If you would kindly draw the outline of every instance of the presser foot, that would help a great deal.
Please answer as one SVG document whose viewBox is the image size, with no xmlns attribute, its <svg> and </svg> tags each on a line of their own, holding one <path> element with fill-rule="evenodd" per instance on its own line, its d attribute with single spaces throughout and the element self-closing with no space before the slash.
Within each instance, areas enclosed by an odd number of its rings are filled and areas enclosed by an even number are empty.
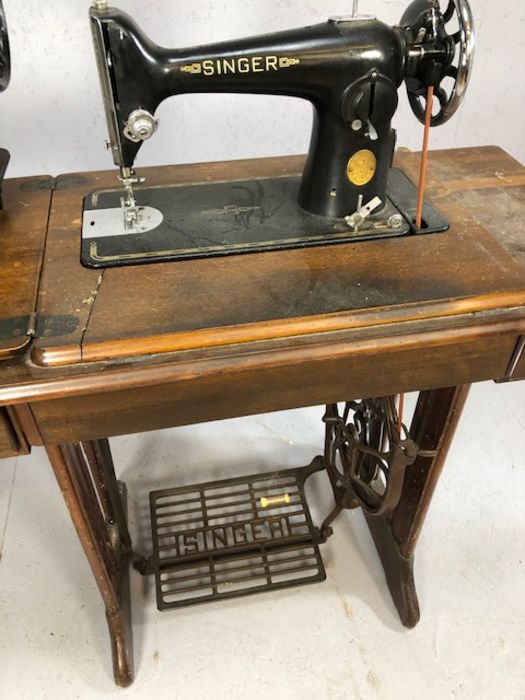
<svg viewBox="0 0 525 700">
<path fill-rule="evenodd" d="M 141 207 L 137 205 L 134 187 L 145 182 L 145 178 L 136 176 L 135 172 L 128 168 L 122 168 L 119 178 L 124 188 L 124 195 L 120 199 L 120 206 L 122 215 L 123 233 L 128 234 L 143 232 L 150 230 L 148 222 L 148 213 L 145 207 Z M 96 222 L 91 221 L 89 226 L 95 226 Z M 154 226 L 158 225 L 158 222 L 154 222 Z"/>
</svg>

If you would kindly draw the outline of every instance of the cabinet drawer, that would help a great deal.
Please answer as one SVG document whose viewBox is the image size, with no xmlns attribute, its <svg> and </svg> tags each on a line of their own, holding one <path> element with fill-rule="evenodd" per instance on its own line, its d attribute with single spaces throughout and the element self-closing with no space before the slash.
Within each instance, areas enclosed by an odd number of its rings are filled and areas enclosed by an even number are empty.
<svg viewBox="0 0 525 700">
<path fill-rule="evenodd" d="M 413 335 L 351 342 L 330 343 L 275 353 L 231 356 L 216 360 L 175 364 L 167 368 L 162 380 L 113 391 L 100 390 L 92 394 L 37 401 L 31 405 L 42 438 L 50 444 L 99 438 L 272 411 L 360 398 L 464 384 L 503 377 L 516 343 L 516 336 L 497 332 L 475 333 L 454 329 L 443 334 Z"/>
</svg>

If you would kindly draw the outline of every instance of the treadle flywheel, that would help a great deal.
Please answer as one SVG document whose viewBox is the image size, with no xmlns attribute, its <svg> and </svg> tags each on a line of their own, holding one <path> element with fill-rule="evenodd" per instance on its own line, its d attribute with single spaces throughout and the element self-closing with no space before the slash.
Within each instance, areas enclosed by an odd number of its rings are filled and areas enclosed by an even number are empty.
<svg viewBox="0 0 525 700">
<path fill-rule="evenodd" d="M 150 492 L 153 548 L 152 566 L 156 581 L 157 606 L 161 610 L 323 581 L 326 575 L 319 549 L 320 533 L 313 523 L 305 495 L 305 481 L 312 474 L 324 468 L 322 457 L 316 457 L 310 466 Z"/>
</svg>

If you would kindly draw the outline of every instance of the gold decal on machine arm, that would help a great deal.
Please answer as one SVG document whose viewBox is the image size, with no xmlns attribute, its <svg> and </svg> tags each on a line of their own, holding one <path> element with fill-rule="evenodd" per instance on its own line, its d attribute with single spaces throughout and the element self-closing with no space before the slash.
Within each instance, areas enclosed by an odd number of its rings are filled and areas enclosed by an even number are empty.
<svg viewBox="0 0 525 700">
<path fill-rule="evenodd" d="M 279 67 L 282 68 L 287 68 L 296 65 L 300 63 L 300 60 L 295 58 L 294 58 L 283 57 L 279 59 Z"/>
<path fill-rule="evenodd" d="M 213 75 L 214 73 L 214 66 L 212 61 L 211 60 L 207 60 L 202 63 L 203 74 L 208 75 Z M 200 64 L 196 64 L 196 65 L 200 66 Z"/>
<path fill-rule="evenodd" d="M 239 58 L 237 62 L 238 70 L 239 72 L 244 73 L 249 73 L 251 68 L 249 59 L 247 58 Z M 219 68 L 221 63 L 219 60 L 217 63 Z"/>
<path fill-rule="evenodd" d="M 356 186 L 364 186 L 372 179 L 376 171 L 376 158 L 373 152 L 367 149 L 362 149 L 351 156 L 347 164 L 347 176 L 349 181 Z"/>
<path fill-rule="evenodd" d="M 293 57 L 280 57 L 273 55 L 266 56 L 253 56 L 247 57 L 241 56 L 228 58 L 208 59 L 199 62 L 195 62 L 181 66 L 180 71 L 188 74 L 209 76 L 229 74 L 237 74 L 258 73 L 276 71 L 283 69 L 288 69 L 301 63 L 301 59 Z"/>
<path fill-rule="evenodd" d="M 194 63 L 192 64 L 186 65 L 181 67 L 181 71 L 193 74 L 200 74 L 202 71 L 202 65 L 199 63 Z"/>
</svg>

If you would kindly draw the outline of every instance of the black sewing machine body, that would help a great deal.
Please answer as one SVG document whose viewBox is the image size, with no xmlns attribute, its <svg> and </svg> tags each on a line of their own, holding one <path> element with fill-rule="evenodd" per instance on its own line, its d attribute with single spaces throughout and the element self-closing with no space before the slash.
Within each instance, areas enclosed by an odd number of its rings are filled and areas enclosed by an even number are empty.
<svg viewBox="0 0 525 700">
<path fill-rule="evenodd" d="M 114 76 L 118 87 L 117 121 L 119 134 L 124 132 L 129 116 L 139 107 L 153 114 L 163 100 L 176 94 L 222 92 L 285 95 L 308 99 L 314 106 L 314 123 L 311 146 L 299 195 L 301 205 L 309 211 L 326 216 L 343 217 L 356 209 L 358 193 L 346 175 L 347 164 L 351 155 L 364 148 L 373 153 L 378 164 L 372 177 L 359 191 L 365 199 L 385 190 L 395 139 L 390 123 L 398 103 L 397 90 L 403 79 L 404 41 L 401 30 L 391 28 L 375 20 L 337 22 L 330 21 L 310 27 L 183 50 L 169 51 L 153 45 L 129 18 L 118 13 L 116 22 L 111 12 L 101 27 L 112 55 Z M 132 167 L 141 144 L 122 138 L 119 146 L 124 167 Z M 375 141 L 366 136 L 369 120 L 378 134 Z M 359 118 L 362 128 L 354 132 L 350 124 Z"/>
<path fill-rule="evenodd" d="M 398 89 L 404 80 L 411 80 L 414 92 L 450 73 L 457 42 L 436 25 L 436 0 L 414 0 L 398 27 L 391 27 L 373 18 L 337 18 L 304 28 L 186 49 L 164 49 L 151 42 L 128 15 L 99 1 L 90 13 L 114 162 L 119 166 L 127 197 L 122 200 L 122 190 L 94 193 L 86 199 L 84 217 L 83 263 L 98 266 L 336 242 L 416 232 L 412 222 L 416 197 L 408 180 L 390 173 L 396 137 L 390 123 L 398 105 Z M 285 95 L 309 100 L 315 108 L 311 142 L 302 177 L 175 187 L 169 193 L 141 186 L 132 169 L 141 145 L 158 130 L 154 114 L 161 102 L 174 95 L 199 92 L 250 93 Z M 446 222 L 427 208 L 424 232 L 446 229 Z M 388 179 L 394 192 L 387 198 Z"/>
</svg>

